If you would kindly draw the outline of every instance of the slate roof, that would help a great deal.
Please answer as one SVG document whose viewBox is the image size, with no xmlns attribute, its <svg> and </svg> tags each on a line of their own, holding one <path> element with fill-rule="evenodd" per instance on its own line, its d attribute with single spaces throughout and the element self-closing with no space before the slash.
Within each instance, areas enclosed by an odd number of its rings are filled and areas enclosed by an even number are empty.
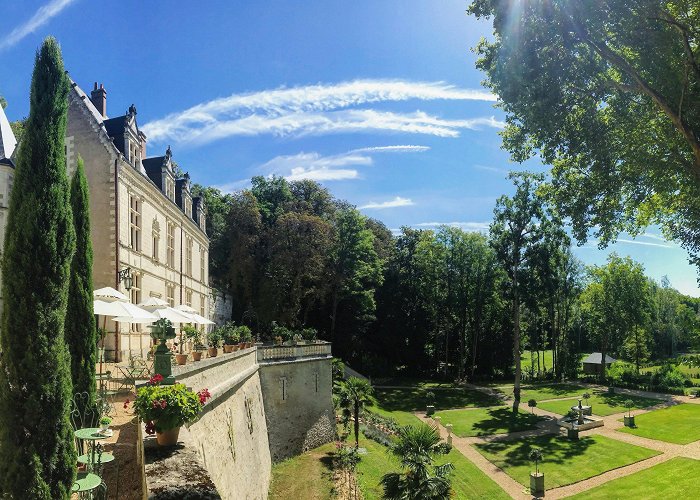
<svg viewBox="0 0 700 500">
<path fill-rule="evenodd" d="M 147 175 L 156 185 L 163 192 L 162 179 L 162 167 L 165 163 L 166 159 L 166 156 L 157 156 L 159 157 L 154 157 L 143 159 L 142 163 Z"/>
<path fill-rule="evenodd" d="M 8 159 L 5 163 L 14 166 L 11 160 L 8 160 L 11 158 L 17 144 L 17 142 L 8 120 L 1 106 L 0 107 L 0 159 Z"/>
<path fill-rule="evenodd" d="M 594 352 L 587 357 L 583 361 L 584 364 L 596 364 L 600 366 L 602 358 L 602 353 L 598 352 Z M 606 364 L 610 364 L 616 361 L 616 359 L 612 358 L 606 354 Z"/>
</svg>

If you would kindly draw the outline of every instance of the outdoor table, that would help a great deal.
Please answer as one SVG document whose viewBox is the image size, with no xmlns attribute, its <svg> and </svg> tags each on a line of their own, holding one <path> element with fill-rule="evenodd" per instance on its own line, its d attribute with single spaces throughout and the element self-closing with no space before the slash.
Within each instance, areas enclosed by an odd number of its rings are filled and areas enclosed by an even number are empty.
<svg viewBox="0 0 700 500">
<path fill-rule="evenodd" d="M 101 477 L 91 472 L 78 472 L 77 477 L 72 487 L 72 492 L 78 494 L 79 498 L 82 498 L 83 493 L 90 492 L 103 485 Z"/>
<path fill-rule="evenodd" d="M 74 434 L 77 439 L 88 442 L 89 450 L 87 454 L 78 457 L 78 462 L 84 464 L 88 467 L 88 471 L 93 471 L 95 466 L 95 457 L 97 441 L 107 439 L 112 436 L 107 436 L 101 433 L 101 428 L 83 428 L 75 431 Z M 100 465 L 113 461 L 114 457 L 112 454 L 104 452 L 100 452 Z"/>
</svg>

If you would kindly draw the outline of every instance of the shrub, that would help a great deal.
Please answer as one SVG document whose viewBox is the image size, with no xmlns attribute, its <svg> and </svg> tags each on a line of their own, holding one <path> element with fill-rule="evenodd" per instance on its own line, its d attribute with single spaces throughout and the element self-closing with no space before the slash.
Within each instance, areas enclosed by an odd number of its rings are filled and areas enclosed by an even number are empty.
<svg viewBox="0 0 700 500">
<path fill-rule="evenodd" d="M 252 332 L 250 328 L 244 325 L 239 325 L 241 326 L 236 327 L 235 332 L 240 341 L 245 342 L 251 342 L 253 339 Z"/>
<path fill-rule="evenodd" d="M 207 334 L 207 342 L 210 348 L 216 348 L 220 347 L 222 340 L 222 328 L 215 328 Z"/>
<path fill-rule="evenodd" d="M 692 381 L 674 365 L 668 364 L 664 364 L 656 373 L 652 374 L 651 381 L 652 384 L 663 388 L 673 388 L 688 387 L 692 386 Z"/>
<path fill-rule="evenodd" d="M 537 405 L 537 403 L 535 399 L 531 399 L 529 400 L 528 401 L 528 407 L 532 408 L 531 409 L 531 413 L 534 412 L 534 409 Z"/>
<path fill-rule="evenodd" d="M 362 428 L 363 435 L 367 438 L 372 440 L 382 445 L 387 447 L 391 446 L 392 442 L 389 435 L 378 428 L 370 425 L 369 425 Z"/>
</svg>

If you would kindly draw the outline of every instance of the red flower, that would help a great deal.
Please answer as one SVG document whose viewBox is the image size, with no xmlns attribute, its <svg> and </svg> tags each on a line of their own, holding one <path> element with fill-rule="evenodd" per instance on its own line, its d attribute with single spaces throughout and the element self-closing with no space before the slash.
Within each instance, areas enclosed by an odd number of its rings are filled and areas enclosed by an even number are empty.
<svg viewBox="0 0 700 500">
<path fill-rule="evenodd" d="M 128 406 L 130 402 L 129 398 L 128 400 L 127 398 L 123 405 L 123 407 L 125 410 L 128 409 Z"/>
<path fill-rule="evenodd" d="M 155 433 L 155 425 L 153 421 L 148 421 L 146 424 L 145 428 L 145 432 L 150 435 L 151 435 Z"/>
<path fill-rule="evenodd" d="M 162 400 L 161 399 L 160 404 L 161 409 L 165 409 L 167 407 L 167 403 L 166 400 Z"/>
<path fill-rule="evenodd" d="M 200 404 L 204 405 L 205 404 L 207 400 L 211 398 L 211 395 L 207 388 L 200 390 L 197 394 L 199 398 Z"/>
<path fill-rule="evenodd" d="M 152 377 L 151 377 L 148 383 L 150 384 L 148 385 L 156 385 L 161 382 L 162 382 L 163 378 L 164 377 L 160 374 L 156 374 Z"/>
</svg>

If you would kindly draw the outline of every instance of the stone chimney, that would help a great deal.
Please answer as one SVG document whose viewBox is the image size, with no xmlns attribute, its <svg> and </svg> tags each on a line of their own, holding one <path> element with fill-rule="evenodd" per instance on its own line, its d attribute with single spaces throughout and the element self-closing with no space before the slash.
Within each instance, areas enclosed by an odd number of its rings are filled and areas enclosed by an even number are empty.
<svg viewBox="0 0 700 500">
<path fill-rule="evenodd" d="M 94 84 L 94 88 L 91 93 L 91 101 L 97 110 L 102 116 L 103 118 L 107 118 L 106 111 L 106 97 L 107 93 L 103 86 L 103 84 L 99 84 L 99 89 L 97 81 Z"/>
</svg>

